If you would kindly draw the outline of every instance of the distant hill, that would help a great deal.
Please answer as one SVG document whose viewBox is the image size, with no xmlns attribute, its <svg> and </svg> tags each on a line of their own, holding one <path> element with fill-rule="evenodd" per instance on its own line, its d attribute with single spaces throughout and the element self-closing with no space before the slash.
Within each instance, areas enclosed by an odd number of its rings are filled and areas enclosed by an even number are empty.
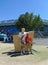
<svg viewBox="0 0 48 65">
<path fill-rule="evenodd" d="M 0 21 L 0 26 L 3 26 L 8 25 L 6 26 L 10 25 L 14 25 L 14 21 L 15 21 L 13 18 L 12 20 L 8 20 Z M 44 19 L 43 18 L 43 23 L 44 25 L 48 25 L 48 20 Z"/>
<path fill-rule="evenodd" d="M 16 20 L 3 20 L 5 21 L 0 21 L 0 26 L 10 25 L 14 25 L 14 21 Z"/>
</svg>

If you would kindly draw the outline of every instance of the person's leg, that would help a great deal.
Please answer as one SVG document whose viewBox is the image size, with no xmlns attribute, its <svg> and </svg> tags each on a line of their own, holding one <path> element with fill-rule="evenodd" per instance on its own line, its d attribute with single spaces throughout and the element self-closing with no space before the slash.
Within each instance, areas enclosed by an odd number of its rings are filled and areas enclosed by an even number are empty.
<svg viewBox="0 0 48 65">
<path fill-rule="evenodd" d="M 28 50 L 29 54 L 31 53 L 30 50 L 31 52 L 30 48 L 31 50 L 30 46 L 30 42 L 28 45 Z"/>
<path fill-rule="evenodd" d="M 23 46 L 23 53 L 25 53 L 24 43 Z"/>
<path fill-rule="evenodd" d="M 7 42 L 7 37 L 4 37 L 4 40 L 2 41 Z"/>
<path fill-rule="evenodd" d="M 5 36 L 3 41 L 6 42 L 6 38 Z"/>
<path fill-rule="evenodd" d="M 23 55 L 23 44 L 21 44 L 21 55 Z"/>
<path fill-rule="evenodd" d="M 21 48 L 21 54 L 23 55 L 25 52 L 24 43 L 22 43 Z"/>
<path fill-rule="evenodd" d="M 29 42 L 27 45 L 27 50 L 29 54 L 30 51 Z"/>
<path fill-rule="evenodd" d="M 30 42 L 30 51 L 32 55 L 32 44 Z"/>
<path fill-rule="evenodd" d="M 27 45 L 29 54 L 32 54 L 32 48 L 31 43 L 27 43 L 29 44 Z"/>
</svg>

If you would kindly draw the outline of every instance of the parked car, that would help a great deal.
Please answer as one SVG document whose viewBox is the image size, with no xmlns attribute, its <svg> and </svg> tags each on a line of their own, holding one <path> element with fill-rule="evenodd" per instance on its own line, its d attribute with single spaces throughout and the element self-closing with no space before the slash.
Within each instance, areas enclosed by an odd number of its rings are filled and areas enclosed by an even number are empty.
<svg viewBox="0 0 48 65">
<path fill-rule="evenodd" d="M 0 41 L 2 41 L 7 42 L 8 40 L 7 34 L 3 33 L 0 33 Z"/>
</svg>

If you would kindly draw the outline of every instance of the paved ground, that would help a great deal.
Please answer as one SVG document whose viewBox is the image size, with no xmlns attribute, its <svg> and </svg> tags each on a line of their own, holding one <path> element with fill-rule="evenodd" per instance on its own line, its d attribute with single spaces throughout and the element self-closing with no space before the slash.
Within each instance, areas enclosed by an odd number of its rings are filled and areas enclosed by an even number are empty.
<svg viewBox="0 0 48 65">
<path fill-rule="evenodd" d="M 15 64 L 20 65 L 29 65 L 34 63 L 35 62 L 31 60 L 34 60 L 32 59 L 32 55 L 28 55 L 20 56 L 22 55 L 18 56 L 13 55 L 15 56 L 12 55 L 14 54 L 10 52 L 14 50 L 11 49 L 14 49 L 14 45 L 13 44 L 9 44 L 5 43 L 6 44 L 0 43 L 0 65 L 17 65 Z"/>
<path fill-rule="evenodd" d="M 9 52 L 14 50 L 11 49 L 14 49 L 14 45 L 12 44 L 4 43 L 4 45 L 1 41 L 0 44 L 0 65 L 17 65 L 15 64 L 20 65 L 48 65 L 48 59 L 43 61 L 37 62 L 36 63 L 36 59 L 35 61 L 33 57 L 32 59 L 33 55 L 32 54 L 30 55 L 18 56 L 14 57 L 16 56 L 12 57 L 13 55 L 13 54 Z M 48 39 L 34 39 L 34 43 L 37 44 L 41 43 L 39 44 L 43 45 L 47 45 L 48 43 Z M 12 55 L 11 56 L 11 54 L 12 54 Z"/>
<path fill-rule="evenodd" d="M 44 60 L 44 61 L 39 62 L 35 64 L 32 65 L 48 65 L 48 60 Z"/>
<path fill-rule="evenodd" d="M 33 42 L 37 45 L 48 45 L 48 38 L 34 38 Z"/>
</svg>

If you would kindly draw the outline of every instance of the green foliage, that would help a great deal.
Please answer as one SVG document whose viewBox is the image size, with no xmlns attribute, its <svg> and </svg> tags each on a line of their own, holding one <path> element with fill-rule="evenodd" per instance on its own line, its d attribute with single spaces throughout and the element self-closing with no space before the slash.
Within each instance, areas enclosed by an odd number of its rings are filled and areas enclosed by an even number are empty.
<svg viewBox="0 0 48 65">
<path fill-rule="evenodd" d="M 37 16 L 35 16 L 33 22 L 32 26 L 33 24 L 33 29 L 38 30 L 44 29 L 42 28 L 44 27 L 42 19 L 41 20 L 40 15 Z"/>
<path fill-rule="evenodd" d="M 29 30 L 36 30 L 43 29 L 44 25 L 43 27 L 43 22 L 41 18 L 40 19 L 40 15 L 36 16 L 38 15 L 33 15 L 33 13 L 29 14 L 31 13 L 26 12 L 25 14 L 21 14 L 18 19 L 19 20 L 15 20 L 15 24 L 18 29 L 24 28 L 28 31 Z"/>
</svg>

